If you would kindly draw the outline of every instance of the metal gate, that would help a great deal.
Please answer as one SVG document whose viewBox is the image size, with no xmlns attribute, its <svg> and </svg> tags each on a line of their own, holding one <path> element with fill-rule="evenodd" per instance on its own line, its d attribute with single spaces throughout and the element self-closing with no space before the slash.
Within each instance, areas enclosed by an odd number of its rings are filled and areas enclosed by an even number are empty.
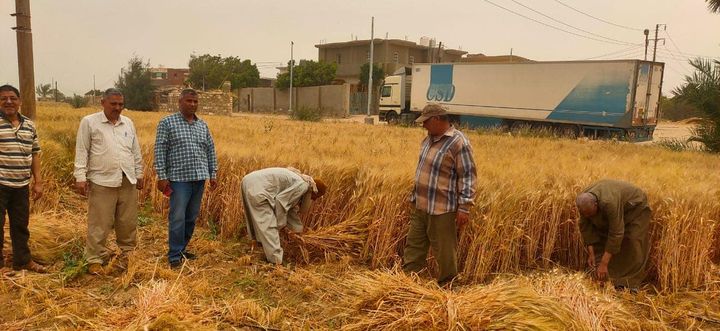
<svg viewBox="0 0 720 331">
<path fill-rule="evenodd" d="M 349 111 L 351 115 L 362 115 L 367 114 L 367 107 L 368 97 L 367 92 L 350 92 L 350 107 Z M 376 92 L 373 96 L 373 105 L 371 110 L 371 114 L 378 114 L 378 110 L 379 98 Z"/>
<path fill-rule="evenodd" d="M 351 92 L 350 95 L 350 107 L 349 111 L 351 115 L 359 115 L 367 113 L 367 92 Z"/>
</svg>

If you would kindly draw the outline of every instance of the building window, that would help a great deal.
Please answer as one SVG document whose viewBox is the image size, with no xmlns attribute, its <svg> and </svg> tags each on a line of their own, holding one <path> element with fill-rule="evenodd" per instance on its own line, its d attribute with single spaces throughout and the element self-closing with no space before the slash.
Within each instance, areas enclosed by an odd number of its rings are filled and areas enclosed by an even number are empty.
<svg viewBox="0 0 720 331">
<path fill-rule="evenodd" d="M 398 52 L 394 52 L 393 55 L 393 62 L 395 63 L 399 63 L 399 56 Z"/>
<path fill-rule="evenodd" d="M 337 64 L 341 64 L 342 62 L 342 58 L 341 54 L 336 54 L 336 62 Z"/>
<path fill-rule="evenodd" d="M 409 56 L 409 64 L 412 65 L 413 65 L 415 60 L 414 57 L 415 56 Z"/>
</svg>

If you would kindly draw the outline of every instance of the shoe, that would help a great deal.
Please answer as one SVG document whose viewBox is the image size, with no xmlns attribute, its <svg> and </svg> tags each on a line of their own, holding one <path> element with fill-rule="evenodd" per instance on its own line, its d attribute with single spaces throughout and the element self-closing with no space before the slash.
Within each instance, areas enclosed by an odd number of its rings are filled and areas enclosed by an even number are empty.
<svg viewBox="0 0 720 331">
<path fill-rule="evenodd" d="M 102 275 L 103 273 L 103 268 L 101 264 L 99 263 L 90 263 L 88 267 L 88 272 L 89 274 L 98 275 Z"/>
<path fill-rule="evenodd" d="M 18 268 L 15 269 L 18 270 L 27 270 L 38 273 L 47 273 L 48 271 L 47 267 L 41 265 L 31 260 L 31 261 L 24 265 Z"/>
<path fill-rule="evenodd" d="M 169 264 L 170 268 L 173 269 L 177 269 L 181 267 L 183 263 L 183 261 L 181 260 L 178 260 L 174 261 L 170 261 Z"/>
<path fill-rule="evenodd" d="M 181 253 L 184 259 L 190 260 L 194 260 L 198 257 L 194 254 L 189 252 L 185 252 Z"/>
</svg>

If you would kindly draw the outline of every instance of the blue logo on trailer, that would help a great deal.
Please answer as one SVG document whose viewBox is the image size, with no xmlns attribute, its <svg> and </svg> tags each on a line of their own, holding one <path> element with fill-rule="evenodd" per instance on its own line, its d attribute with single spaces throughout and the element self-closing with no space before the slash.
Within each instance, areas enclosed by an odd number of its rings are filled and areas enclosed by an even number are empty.
<svg viewBox="0 0 720 331">
<path fill-rule="evenodd" d="M 431 67 L 430 84 L 426 96 L 428 101 L 448 102 L 452 100 L 454 96 L 455 90 L 453 83 L 453 64 L 441 64 L 439 65 L 432 65 Z"/>
</svg>

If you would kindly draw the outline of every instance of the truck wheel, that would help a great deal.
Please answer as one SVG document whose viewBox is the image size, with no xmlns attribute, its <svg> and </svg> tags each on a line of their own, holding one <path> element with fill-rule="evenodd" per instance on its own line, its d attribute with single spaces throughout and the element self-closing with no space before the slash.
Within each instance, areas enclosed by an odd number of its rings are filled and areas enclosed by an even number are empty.
<svg viewBox="0 0 720 331">
<path fill-rule="evenodd" d="M 397 125 L 398 123 L 398 117 L 397 113 L 393 111 L 390 111 L 386 113 L 385 118 L 386 122 L 390 125 Z"/>
</svg>

